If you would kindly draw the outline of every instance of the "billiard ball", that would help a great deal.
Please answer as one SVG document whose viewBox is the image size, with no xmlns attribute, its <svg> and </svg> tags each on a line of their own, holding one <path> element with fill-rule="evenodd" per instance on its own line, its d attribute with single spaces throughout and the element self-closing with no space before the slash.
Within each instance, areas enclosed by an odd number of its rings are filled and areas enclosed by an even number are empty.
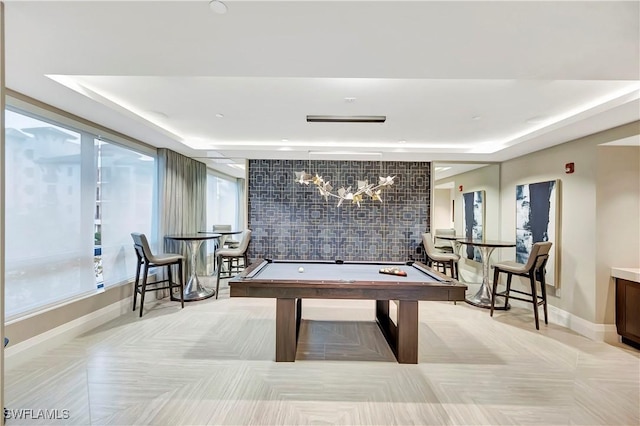
<svg viewBox="0 0 640 426">
<path fill-rule="evenodd" d="M 298 270 L 298 272 L 302 273 L 304 272 L 304 268 L 303 267 L 299 267 Z"/>
</svg>

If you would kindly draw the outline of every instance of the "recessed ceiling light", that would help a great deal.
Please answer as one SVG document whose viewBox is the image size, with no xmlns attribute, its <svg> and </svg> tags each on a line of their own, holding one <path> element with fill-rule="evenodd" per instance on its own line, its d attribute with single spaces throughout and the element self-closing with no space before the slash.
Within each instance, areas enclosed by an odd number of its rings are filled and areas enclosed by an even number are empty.
<svg viewBox="0 0 640 426">
<path fill-rule="evenodd" d="M 399 140 L 398 143 L 400 144 L 404 144 L 408 141 L 404 140 Z"/>
<path fill-rule="evenodd" d="M 542 116 L 538 115 L 540 116 L 534 116 L 527 119 L 526 122 L 530 124 L 538 124 L 544 122 L 546 119 L 546 117 Z"/>
<path fill-rule="evenodd" d="M 354 97 L 346 97 L 344 98 L 345 102 L 350 103 L 351 103 L 355 102 L 356 98 Z"/>
<path fill-rule="evenodd" d="M 164 119 L 168 119 L 168 115 L 165 113 L 160 111 L 154 110 L 148 111 L 148 113 L 152 118 L 153 118 L 161 120 Z"/>
<path fill-rule="evenodd" d="M 217 113 L 215 114 L 216 118 L 220 118 L 218 119 L 224 118 L 224 115 L 220 113 Z"/>
<path fill-rule="evenodd" d="M 281 141 L 285 143 L 289 142 L 289 140 L 285 138 L 281 139 Z"/>
<path fill-rule="evenodd" d="M 226 13 L 228 9 L 226 5 L 226 4 L 221 1 L 217 0 L 213 0 L 209 2 L 209 6 L 211 10 L 215 12 L 215 13 L 222 14 Z"/>
<path fill-rule="evenodd" d="M 477 115 L 475 116 L 474 117 L 473 115 L 472 120 L 476 120 L 476 121 L 481 119 L 482 117 Z"/>
</svg>

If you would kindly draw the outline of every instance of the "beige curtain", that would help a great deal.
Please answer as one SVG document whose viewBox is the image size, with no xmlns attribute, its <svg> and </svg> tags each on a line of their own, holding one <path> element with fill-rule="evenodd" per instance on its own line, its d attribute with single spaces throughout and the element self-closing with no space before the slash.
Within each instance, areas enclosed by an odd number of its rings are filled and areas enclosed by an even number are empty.
<svg viewBox="0 0 640 426">
<path fill-rule="evenodd" d="M 207 173 L 205 164 L 165 148 L 159 148 L 158 153 L 158 229 L 158 238 L 159 246 L 164 248 L 164 252 L 181 253 L 187 258 L 186 243 L 178 241 L 165 240 L 165 235 L 184 234 L 189 234 L 204 230 L 206 226 L 206 191 Z M 203 254 L 201 259 L 197 260 L 198 266 L 204 269 L 205 264 Z M 167 291 L 158 297 L 168 296 Z M 188 271 L 188 265 L 185 265 L 185 275 Z"/>
</svg>

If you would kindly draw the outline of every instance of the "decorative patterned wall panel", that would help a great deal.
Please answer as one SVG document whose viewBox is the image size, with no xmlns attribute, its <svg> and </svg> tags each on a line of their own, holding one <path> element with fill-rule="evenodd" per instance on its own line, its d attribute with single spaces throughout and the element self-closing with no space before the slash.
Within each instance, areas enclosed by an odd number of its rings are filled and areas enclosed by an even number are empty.
<svg viewBox="0 0 640 426">
<path fill-rule="evenodd" d="M 248 196 L 249 228 L 253 230 L 249 253 L 250 258 L 265 257 L 277 259 L 334 260 L 381 260 L 402 261 L 410 259 L 422 259 L 420 244 L 422 232 L 430 230 L 430 162 L 330 161 L 282 160 L 250 160 L 248 174 Z M 341 186 L 356 188 L 358 179 L 367 179 L 371 182 L 377 182 L 379 176 L 396 176 L 395 184 L 382 191 L 383 203 L 365 200 L 361 207 L 349 204 L 336 207 L 337 199 L 324 200 L 314 185 L 301 185 L 295 182 L 295 171 L 303 171 L 313 174 L 317 173 L 334 186 L 334 192 Z"/>
</svg>

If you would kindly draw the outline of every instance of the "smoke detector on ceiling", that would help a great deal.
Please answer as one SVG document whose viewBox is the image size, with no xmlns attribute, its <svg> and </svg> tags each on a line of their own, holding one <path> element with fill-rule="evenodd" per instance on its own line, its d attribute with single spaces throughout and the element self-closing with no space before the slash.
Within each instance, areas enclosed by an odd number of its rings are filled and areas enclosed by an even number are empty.
<svg viewBox="0 0 640 426">
<path fill-rule="evenodd" d="M 211 10 L 215 12 L 215 13 L 222 14 L 226 13 L 228 9 L 226 5 L 226 4 L 219 0 L 213 0 L 209 2 L 209 6 Z"/>
</svg>

